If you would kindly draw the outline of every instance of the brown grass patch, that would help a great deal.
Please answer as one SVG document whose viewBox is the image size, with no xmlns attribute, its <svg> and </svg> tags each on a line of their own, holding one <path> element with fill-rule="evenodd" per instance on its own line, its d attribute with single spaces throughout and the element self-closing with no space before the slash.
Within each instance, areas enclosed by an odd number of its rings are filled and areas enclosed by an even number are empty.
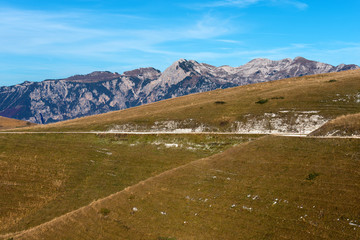
<svg viewBox="0 0 360 240">
<path fill-rule="evenodd" d="M 28 122 L 15 119 L 8 118 L 0 116 L 0 130 L 5 130 L 9 129 L 20 128 L 32 126 L 36 125 L 36 124 Z"/>
</svg>

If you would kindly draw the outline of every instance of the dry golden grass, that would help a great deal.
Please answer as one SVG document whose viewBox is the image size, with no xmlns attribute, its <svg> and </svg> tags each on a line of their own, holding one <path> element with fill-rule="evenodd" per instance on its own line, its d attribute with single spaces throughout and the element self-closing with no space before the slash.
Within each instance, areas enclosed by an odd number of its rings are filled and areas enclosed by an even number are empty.
<svg viewBox="0 0 360 240">
<path fill-rule="evenodd" d="M 27 127 L 35 125 L 37 125 L 29 122 L 28 122 L 15 119 L 8 118 L 0 116 L 0 130 L 3 130 L 17 128 Z"/>
<path fill-rule="evenodd" d="M 270 136 L 232 148 L 224 152 L 165 172 L 82 208 L 27 231 L 13 235 L 2 236 L 6 238 L 23 239 L 181 239 L 360 239 L 360 184 L 360 173 L 359 164 L 360 158 L 359 139 L 319 139 L 274 137 Z"/>
<path fill-rule="evenodd" d="M 264 113 L 276 113 L 280 111 L 289 110 L 288 117 L 290 122 L 295 111 L 319 111 L 319 114 L 328 119 L 332 119 L 342 115 L 360 112 L 360 106 L 357 101 L 357 96 L 360 92 L 360 70 L 353 70 L 344 72 L 324 74 L 287 79 L 238 87 L 227 89 L 189 95 L 119 111 L 76 119 L 32 128 L 32 131 L 70 131 L 109 130 L 115 125 L 131 123 L 147 127 L 153 125 L 154 121 L 183 120 L 192 119 L 197 122 L 207 124 L 225 130 L 234 121 L 244 121 L 244 116 L 249 115 L 263 119 Z M 268 103 L 260 104 L 256 103 L 260 99 L 268 99 Z M 216 104 L 216 102 L 224 102 L 224 104 Z M 330 82 L 334 78 L 337 82 Z M 341 101 L 338 99 L 346 99 Z"/>
<path fill-rule="evenodd" d="M 0 134 L 0 234 L 22 230 L 33 227 L 88 204 L 94 200 L 105 197 L 111 194 L 164 171 L 223 150 L 234 144 L 249 140 L 249 137 L 233 136 L 196 136 L 192 135 L 174 136 L 163 135 L 155 136 L 103 135 L 81 134 Z"/>
<path fill-rule="evenodd" d="M 352 114 L 341 116 L 324 124 L 323 126 L 312 133 L 309 135 L 316 136 L 360 136 L 360 113 L 356 113 L 358 114 Z"/>
</svg>

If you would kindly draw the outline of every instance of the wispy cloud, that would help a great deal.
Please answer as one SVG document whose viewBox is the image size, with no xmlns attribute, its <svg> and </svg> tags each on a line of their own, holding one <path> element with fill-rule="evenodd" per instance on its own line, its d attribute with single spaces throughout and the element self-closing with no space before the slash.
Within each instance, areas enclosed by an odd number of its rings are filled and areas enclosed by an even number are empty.
<svg viewBox="0 0 360 240">
<path fill-rule="evenodd" d="M 244 42 L 236 40 L 228 39 L 218 39 L 215 41 L 221 42 L 235 44 L 244 44 Z"/>
<path fill-rule="evenodd" d="M 262 4 L 260 5 L 271 6 L 290 6 L 303 10 L 307 8 L 308 4 L 305 3 L 300 1 L 294 0 L 221 0 L 219 1 L 215 1 L 204 3 L 196 3 L 192 5 L 192 7 L 201 9 L 202 8 L 210 8 L 225 7 L 229 7 L 246 8 L 255 5 Z"/>
<path fill-rule="evenodd" d="M 308 8 L 308 4 L 307 4 L 304 2 L 299 1 L 295 0 L 271 0 L 270 2 L 273 4 L 282 6 L 286 5 L 295 7 L 301 10 L 306 10 L 304 9 Z"/>
<path fill-rule="evenodd" d="M 225 0 L 221 1 L 218 1 L 201 4 L 196 5 L 196 6 L 201 7 L 230 7 L 234 6 L 242 8 L 247 7 L 251 5 L 255 4 L 261 1 L 262 0 Z"/>
<path fill-rule="evenodd" d="M 75 14 L 71 13 L 56 13 L 58 14 L 34 11 L 23 11 L 11 9 L 0 9 L 0 32 L 4 33 L 0 39 L 0 53 L 25 54 L 40 54 L 91 56 L 105 57 L 110 54 L 133 50 L 148 52 L 160 52 L 157 48 L 159 44 L 181 40 L 210 39 L 221 36 L 231 31 L 231 24 L 225 19 L 219 19 L 209 15 L 205 15 L 194 22 L 173 28 L 159 27 L 152 29 L 147 26 L 140 28 L 128 28 L 124 25 L 108 28 L 103 28 L 103 26 L 88 26 L 92 24 L 83 25 L 82 19 L 86 19 L 91 22 L 92 15 L 88 12 L 79 13 Z"/>
<path fill-rule="evenodd" d="M 258 49 L 240 50 L 233 51 L 235 50 L 231 48 L 221 51 L 209 51 L 187 52 L 175 52 L 167 53 L 176 56 L 181 54 L 184 58 L 191 59 L 195 59 L 198 61 L 203 61 L 210 64 L 216 65 L 217 61 L 224 65 L 230 62 L 235 62 L 239 63 L 233 67 L 241 65 L 255 58 L 266 58 L 274 60 L 278 60 L 286 58 L 293 58 L 300 56 L 313 60 L 320 61 L 336 65 L 343 63 L 343 58 L 347 59 L 345 63 L 348 64 L 358 62 L 357 57 L 360 53 L 360 43 L 350 42 L 352 43 L 343 43 L 339 44 L 335 43 L 316 43 L 312 44 L 302 43 L 294 43 L 283 47 Z M 343 46 L 347 44 L 347 48 Z M 329 59 L 333 60 L 330 63 Z"/>
</svg>

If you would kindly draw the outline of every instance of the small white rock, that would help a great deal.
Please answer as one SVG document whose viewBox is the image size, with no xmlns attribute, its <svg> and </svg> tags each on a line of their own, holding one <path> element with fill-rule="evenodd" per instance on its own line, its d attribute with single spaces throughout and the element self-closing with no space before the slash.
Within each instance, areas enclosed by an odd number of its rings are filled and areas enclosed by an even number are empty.
<svg viewBox="0 0 360 240">
<path fill-rule="evenodd" d="M 137 212 L 139 210 L 135 207 L 132 208 L 133 212 Z"/>
</svg>

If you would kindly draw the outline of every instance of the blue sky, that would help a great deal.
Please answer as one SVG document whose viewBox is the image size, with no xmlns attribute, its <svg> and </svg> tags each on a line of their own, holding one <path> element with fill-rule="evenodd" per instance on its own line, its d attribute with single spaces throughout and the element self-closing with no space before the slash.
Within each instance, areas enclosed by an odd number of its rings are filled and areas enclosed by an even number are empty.
<svg viewBox="0 0 360 240">
<path fill-rule="evenodd" d="M 149 1 L 137 0 L 64 0 L 60 1 L 38 0 L 1 0 L 0 5 L 0 86 L 17 84 L 26 81 L 39 81 L 50 78 L 62 78 L 77 74 L 84 74 L 99 70 L 107 70 L 121 73 L 135 68 L 152 66 L 162 71 L 179 58 L 191 59 L 217 66 L 225 65 L 238 66 L 244 64 L 254 58 L 264 57 L 276 60 L 288 57 L 292 58 L 299 56 L 336 65 L 343 63 L 354 63 L 360 65 L 360 36 L 358 12 L 360 8 L 360 0 L 327 1 L 311 0 L 175 0 L 170 1 L 158 0 Z"/>
</svg>

